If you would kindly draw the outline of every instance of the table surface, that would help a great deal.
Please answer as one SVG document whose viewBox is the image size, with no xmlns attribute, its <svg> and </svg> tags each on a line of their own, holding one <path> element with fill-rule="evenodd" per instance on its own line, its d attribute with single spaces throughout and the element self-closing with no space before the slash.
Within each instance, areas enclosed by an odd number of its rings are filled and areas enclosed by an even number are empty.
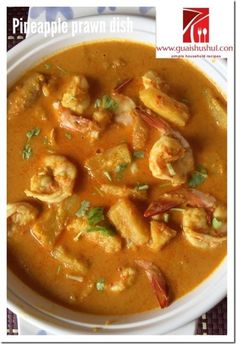
<svg viewBox="0 0 236 344">
<path fill-rule="evenodd" d="M 204 314 L 198 319 L 198 323 L 196 331 L 196 334 L 201 335 L 227 335 L 227 298 L 225 298 L 211 310 Z M 24 21 L 27 21 L 29 7 L 8 7 L 7 12 L 7 51 L 13 47 L 24 39 L 25 39 L 25 35 L 23 35 L 18 31 L 13 36 L 12 29 L 12 18 L 23 18 Z M 17 316 L 8 309 L 7 310 L 7 335 L 18 335 L 18 327 Z"/>
</svg>

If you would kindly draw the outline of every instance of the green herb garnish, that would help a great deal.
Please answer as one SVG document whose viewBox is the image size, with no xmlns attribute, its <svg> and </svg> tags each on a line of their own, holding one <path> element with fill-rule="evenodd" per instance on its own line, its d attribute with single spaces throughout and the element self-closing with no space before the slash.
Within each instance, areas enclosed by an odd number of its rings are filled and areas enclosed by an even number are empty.
<svg viewBox="0 0 236 344">
<path fill-rule="evenodd" d="M 128 167 L 128 163 L 123 163 L 119 164 L 117 167 L 116 165 L 115 171 L 116 173 L 120 173 L 124 172 L 124 170 Z"/>
<path fill-rule="evenodd" d="M 144 151 L 134 151 L 133 154 L 133 158 L 137 159 L 144 158 L 144 153 L 145 155 Z"/>
<path fill-rule="evenodd" d="M 212 222 L 212 227 L 217 230 L 218 229 L 222 227 L 223 223 L 223 222 L 219 220 L 215 217 L 213 217 Z"/>
<path fill-rule="evenodd" d="M 71 140 L 72 136 L 72 134 L 71 133 L 67 133 L 66 131 L 65 136 L 68 140 Z"/>
<path fill-rule="evenodd" d="M 201 184 L 205 181 L 208 176 L 208 173 L 205 167 L 201 165 L 198 165 L 196 169 L 197 170 L 193 172 L 189 180 L 188 181 L 188 185 L 191 187 L 195 187 Z"/>
<path fill-rule="evenodd" d="M 104 95 L 101 99 L 97 99 L 94 104 L 95 108 L 101 108 L 109 110 L 116 110 L 118 106 L 118 103 L 109 96 L 108 95 Z"/>
<path fill-rule="evenodd" d="M 69 72 L 67 71 L 62 67 L 58 65 L 56 65 L 56 68 L 61 72 L 64 74 L 67 74 Z"/>
<path fill-rule="evenodd" d="M 103 213 L 104 209 L 100 207 L 95 207 L 97 208 L 92 208 L 88 213 L 88 221 L 89 225 L 93 225 L 92 226 L 97 224 L 103 220 L 104 220 L 104 215 Z"/>
<path fill-rule="evenodd" d="M 98 98 L 99 99 L 96 99 L 94 106 L 96 108 L 101 108 L 102 106 L 102 100 Z"/>
<path fill-rule="evenodd" d="M 52 65 L 47 63 L 45 65 L 44 63 L 44 68 L 48 70 L 50 69 Z"/>
<path fill-rule="evenodd" d="M 25 144 L 23 149 L 22 156 L 24 160 L 27 160 L 31 157 L 32 153 L 32 148 L 30 144 L 28 143 L 26 144 Z"/>
<path fill-rule="evenodd" d="M 43 144 L 46 145 L 50 144 L 49 143 L 49 140 L 47 136 L 45 136 L 43 140 Z"/>
<path fill-rule="evenodd" d="M 166 224 L 167 223 L 169 222 L 170 214 L 166 213 L 164 213 L 163 216 L 163 220 Z"/>
<path fill-rule="evenodd" d="M 119 180 L 121 180 L 123 177 L 123 173 L 128 166 L 130 164 L 126 163 L 122 163 L 118 165 L 114 168 L 116 169 L 114 170 L 117 175 L 116 174 L 116 179 Z"/>
<path fill-rule="evenodd" d="M 107 225 L 101 226 L 103 225 L 98 225 L 94 226 L 90 226 L 85 230 L 89 233 L 90 232 L 100 232 L 106 236 L 113 236 L 115 233 L 114 229 L 111 227 Z"/>
<path fill-rule="evenodd" d="M 30 139 L 35 136 L 38 136 L 39 135 L 41 130 L 38 128 L 34 128 L 32 129 L 26 133 L 27 138 Z"/>
<path fill-rule="evenodd" d="M 149 185 L 144 183 L 137 183 L 136 187 L 134 188 L 138 191 L 147 190 L 149 189 Z"/>
<path fill-rule="evenodd" d="M 104 171 L 104 173 L 103 173 L 109 181 L 112 181 L 112 178 L 109 172 L 108 171 Z"/>
<path fill-rule="evenodd" d="M 86 215 L 90 206 L 90 202 L 86 200 L 85 200 L 81 202 L 80 207 L 75 214 L 78 217 L 82 217 Z"/>
<path fill-rule="evenodd" d="M 166 166 L 170 175 L 171 176 L 175 176 L 176 174 L 176 173 L 171 163 L 167 163 Z"/>
<path fill-rule="evenodd" d="M 98 291 L 104 291 L 105 287 L 105 280 L 106 279 L 102 278 L 98 280 L 95 285 L 96 285 L 97 292 Z"/>
</svg>

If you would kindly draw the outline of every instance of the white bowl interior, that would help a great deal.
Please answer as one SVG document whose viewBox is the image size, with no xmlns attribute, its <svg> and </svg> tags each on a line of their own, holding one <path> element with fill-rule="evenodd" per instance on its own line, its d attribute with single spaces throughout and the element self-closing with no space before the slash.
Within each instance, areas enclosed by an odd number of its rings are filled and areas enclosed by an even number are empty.
<svg viewBox="0 0 236 344">
<path fill-rule="evenodd" d="M 136 315 L 122 316 L 100 316 L 76 312 L 68 309 L 52 302 L 38 294 L 26 285 L 16 276 L 9 269 L 8 274 L 8 293 L 9 307 L 14 310 L 22 317 L 38 326 L 46 329 L 53 333 L 66 333 L 70 334 L 77 333 L 91 334 L 91 327 L 103 327 L 102 333 L 112 332 L 113 334 L 164 333 L 174 329 L 196 318 L 213 306 L 226 294 L 226 258 L 223 263 L 198 287 L 188 294 L 172 304 L 170 307 L 162 310 L 155 310 Z M 155 45 L 155 20 L 140 17 L 132 16 L 134 27 L 133 33 L 126 34 L 122 34 L 122 38 L 117 35 L 107 33 L 105 34 L 80 35 L 73 37 L 69 33 L 62 36 L 59 35 L 52 39 L 44 37 L 40 35 L 35 35 L 24 41 L 11 50 L 8 57 L 8 85 L 12 85 L 24 72 L 39 62 L 39 60 L 45 57 L 72 45 L 102 39 L 126 39 Z M 219 88 L 222 92 L 226 94 L 227 81 L 226 78 L 226 69 L 225 64 L 218 60 L 213 63 L 208 60 L 199 59 L 191 62 L 211 79 Z M 107 15 L 98 17 L 103 19 L 108 26 L 112 16 Z M 115 320 L 114 324 L 104 327 L 105 319 Z M 87 17 L 86 20 L 96 20 L 96 17 Z"/>
</svg>

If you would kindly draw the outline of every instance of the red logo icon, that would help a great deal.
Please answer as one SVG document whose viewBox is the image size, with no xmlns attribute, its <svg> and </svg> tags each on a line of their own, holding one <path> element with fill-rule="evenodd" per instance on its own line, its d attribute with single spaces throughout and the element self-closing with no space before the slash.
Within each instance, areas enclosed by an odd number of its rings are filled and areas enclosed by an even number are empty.
<svg viewBox="0 0 236 344">
<path fill-rule="evenodd" d="M 184 8 L 183 11 L 183 42 L 188 43 L 208 43 L 209 41 L 209 8 Z"/>
</svg>

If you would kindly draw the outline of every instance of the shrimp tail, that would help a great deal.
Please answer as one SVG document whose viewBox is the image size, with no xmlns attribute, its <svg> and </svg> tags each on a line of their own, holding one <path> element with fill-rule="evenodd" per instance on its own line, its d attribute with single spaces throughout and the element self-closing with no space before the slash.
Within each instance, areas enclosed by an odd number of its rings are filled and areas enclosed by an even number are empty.
<svg viewBox="0 0 236 344">
<path fill-rule="evenodd" d="M 145 211 L 144 213 L 144 217 L 150 217 L 159 214 L 163 213 L 175 207 L 177 207 L 181 205 L 183 203 L 181 199 L 176 200 L 172 200 L 167 198 L 163 198 L 159 200 L 151 203 Z"/>
<path fill-rule="evenodd" d="M 144 121 L 152 127 L 158 129 L 161 134 L 165 134 L 166 135 L 170 133 L 171 133 L 171 129 L 169 125 L 163 120 L 159 117 L 155 115 L 152 115 L 150 110 L 144 110 L 144 109 L 140 107 L 136 107 L 135 110 L 136 114 L 140 116 Z"/>
<path fill-rule="evenodd" d="M 170 305 L 170 298 L 168 288 L 168 284 L 167 286 L 166 280 L 160 269 L 157 266 L 150 262 L 143 260 L 135 260 L 136 265 L 143 269 L 145 272 L 150 282 L 156 296 L 160 304 L 161 308 L 164 308 Z"/>
</svg>

